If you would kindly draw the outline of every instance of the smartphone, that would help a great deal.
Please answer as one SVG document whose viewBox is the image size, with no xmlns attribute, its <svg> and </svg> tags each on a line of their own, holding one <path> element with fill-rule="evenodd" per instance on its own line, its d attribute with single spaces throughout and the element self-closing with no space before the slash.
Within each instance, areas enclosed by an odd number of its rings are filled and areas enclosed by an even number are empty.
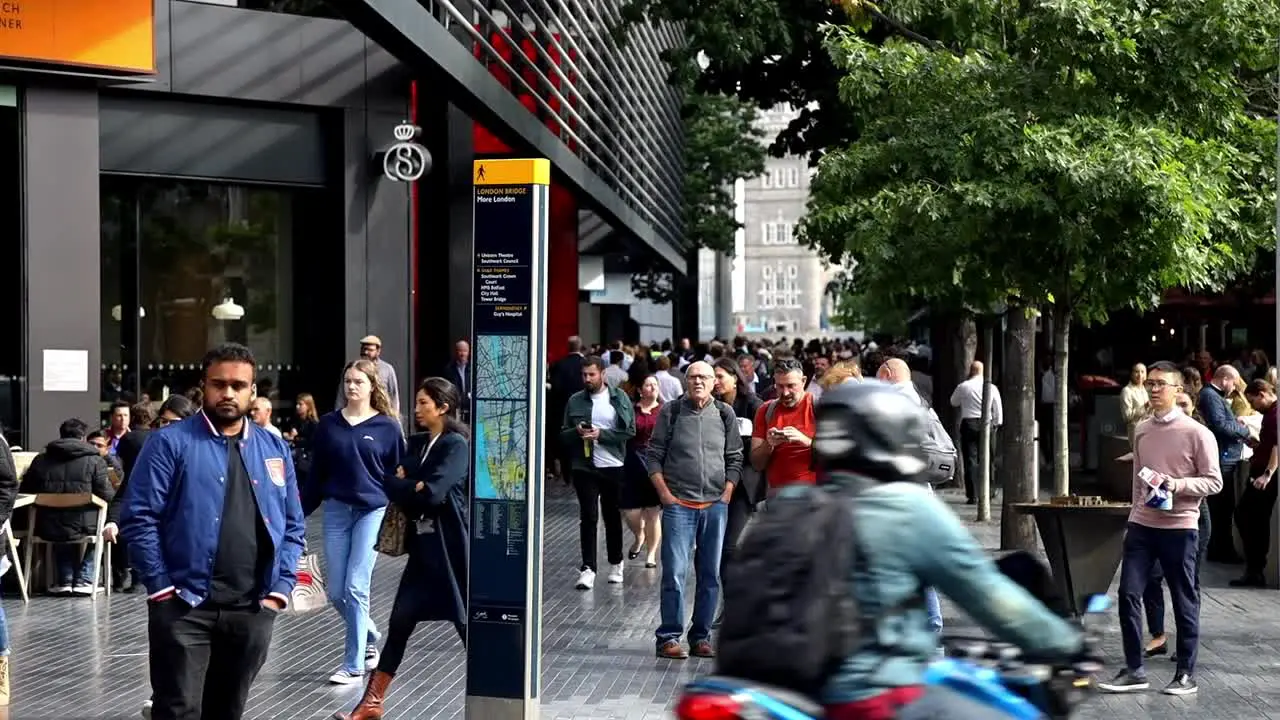
<svg viewBox="0 0 1280 720">
<path fill-rule="evenodd" d="M 584 421 L 579 423 L 578 424 L 578 429 L 585 431 L 589 431 L 593 426 L 589 423 Z"/>
</svg>

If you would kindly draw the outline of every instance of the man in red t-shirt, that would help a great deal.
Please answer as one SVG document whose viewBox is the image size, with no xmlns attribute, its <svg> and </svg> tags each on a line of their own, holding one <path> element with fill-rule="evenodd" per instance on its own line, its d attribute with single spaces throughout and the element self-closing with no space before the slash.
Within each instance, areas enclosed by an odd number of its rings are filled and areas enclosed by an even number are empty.
<svg viewBox="0 0 1280 720">
<path fill-rule="evenodd" d="M 806 381 L 801 363 L 794 359 L 778 360 L 774 370 L 774 384 L 776 399 L 762 404 L 756 413 L 753 423 L 750 456 L 751 465 L 758 471 L 765 473 L 770 491 L 789 485 L 801 483 L 812 484 L 816 482 L 816 475 L 813 470 L 811 446 L 816 430 L 814 416 L 813 397 L 803 389 Z"/>
<path fill-rule="evenodd" d="M 1275 387 L 1264 380 L 1254 380 L 1246 388 L 1245 395 L 1251 406 L 1264 415 L 1259 440 L 1251 442 L 1254 450 L 1250 463 L 1249 481 L 1236 506 L 1235 521 L 1240 532 L 1245 560 L 1245 571 L 1242 577 L 1229 583 L 1234 587 L 1266 587 L 1264 573 L 1270 542 L 1270 524 L 1277 497 L 1277 483 L 1274 476 L 1280 463 L 1277 452 L 1277 399 Z"/>
</svg>

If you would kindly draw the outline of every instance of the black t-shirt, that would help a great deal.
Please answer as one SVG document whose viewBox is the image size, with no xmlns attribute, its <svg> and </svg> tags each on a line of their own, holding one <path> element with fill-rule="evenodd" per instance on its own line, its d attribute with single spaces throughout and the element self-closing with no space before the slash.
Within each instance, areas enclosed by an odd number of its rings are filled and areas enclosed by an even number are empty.
<svg viewBox="0 0 1280 720">
<path fill-rule="evenodd" d="M 272 544 L 259 510 L 249 474 L 246 469 L 240 450 L 240 438 L 227 438 L 228 464 L 225 480 L 225 494 L 223 512 L 208 601 L 214 605 L 230 607 L 250 606 L 258 601 L 264 593 L 261 584 L 272 556 Z"/>
</svg>

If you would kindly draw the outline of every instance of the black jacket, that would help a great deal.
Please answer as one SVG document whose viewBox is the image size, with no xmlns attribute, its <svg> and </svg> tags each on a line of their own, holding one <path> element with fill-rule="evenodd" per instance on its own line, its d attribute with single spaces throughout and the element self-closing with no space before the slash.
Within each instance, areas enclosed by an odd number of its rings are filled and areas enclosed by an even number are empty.
<svg viewBox="0 0 1280 720">
<path fill-rule="evenodd" d="M 18 479 L 16 469 L 16 463 L 6 439 L 0 434 L 0 526 L 10 518 L 18 491 Z"/>
<path fill-rule="evenodd" d="M 128 481 L 150 431 L 146 429 L 133 429 L 119 439 L 116 450 L 116 456 L 121 466 L 122 472 L 119 485 L 116 489 L 115 496 L 109 503 L 107 522 L 119 524 L 123 501 Z"/>
<path fill-rule="evenodd" d="M 51 442 L 32 462 L 21 483 L 22 492 L 33 494 L 50 493 L 92 493 L 109 502 L 115 495 L 108 476 L 108 465 L 94 446 L 82 440 L 61 439 Z M 59 509 L 37 508 L 35 534 L 42 539 L 54 542 L 75 541 L 96 533 L 96 511 L 92 509 Z"/>
</svg>

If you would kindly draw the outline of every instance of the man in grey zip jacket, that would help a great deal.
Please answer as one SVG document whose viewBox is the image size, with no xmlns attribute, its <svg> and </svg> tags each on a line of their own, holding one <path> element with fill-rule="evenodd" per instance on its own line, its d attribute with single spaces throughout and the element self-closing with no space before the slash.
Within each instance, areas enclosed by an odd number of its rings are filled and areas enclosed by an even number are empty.
<svg viewBox="0 0 1280 720">
<path fill-rule="evenodd" d="M 662 405 L 647 452 L 646 467 L 663 506 L 664 541 L 662 547 L 661 623 L 656 632 L 656 656 L 675 660 L 689 657 L 679 641 L 685 629 L 684 585 L 695 546 L 696 593 L 692 621 L 688 634 L 690 652 L 697 657 L 714 657 L 710 636 L 720 592 L 719 570 L 729 502 L 742 470 L 743 448 L 735 414 L 730 406 L 711 397 L 714 374 L 707 362 L 693 362 L 686 371 L 687 394 Z"/>
</svg>

